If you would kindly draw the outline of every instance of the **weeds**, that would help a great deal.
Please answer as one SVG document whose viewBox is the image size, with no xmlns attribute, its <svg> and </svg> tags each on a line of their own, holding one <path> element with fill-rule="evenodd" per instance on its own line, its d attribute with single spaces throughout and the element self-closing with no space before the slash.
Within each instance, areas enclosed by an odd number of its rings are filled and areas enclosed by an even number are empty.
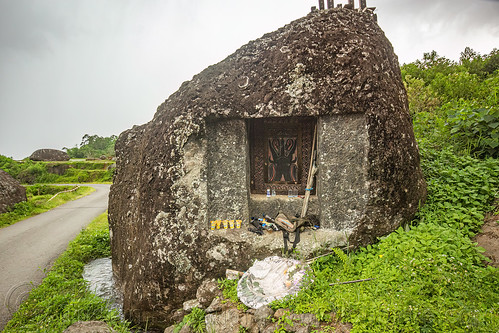
<svg viewBox="0 0 499 333">
<path fill-rule="evenodd" d="M 240 310 L 244 311 L 248 310 L 248 307 L 242 303 L 240 301 L 237 295 L 237 288 L 238 280 L 224 279 L 219 279 L 217 280 L 219 287 L 219 289 L 222 290 L 223 295 L 225 299 L 233 303 Z"/>
<path fill-rule="evenodd" d="M 183 327 L 187 325 L 191 330 L 193 332 L 197 333 L 201 333 L 206 331 L 205 316 L 205 312 L 201 309 L 194 307 L 188 315 L 184 316 L 183 320 L 179 324 L 175 325 L 173 332 L 178 333 Z"/>
<path fill-rule="evenodd" d="M 76 321 L 102 320 L 119 332 L 129 332 L 129 323 L 122 321 L 116 311 L 108 309 L 105 301 L 88 291 L 86 282 L 82 277 L 83 268 L 86 263 L 93 259 L 110 255 L 108 226 L 107 221 L 107 212 L 97 218 L 70 243 L 67 249 L 56 261 L 41 285 L 31 291 L 27 300 L 23 303 L 4 329 L 4 333 L 33 332 L 61 332 Z"/>
</svg>

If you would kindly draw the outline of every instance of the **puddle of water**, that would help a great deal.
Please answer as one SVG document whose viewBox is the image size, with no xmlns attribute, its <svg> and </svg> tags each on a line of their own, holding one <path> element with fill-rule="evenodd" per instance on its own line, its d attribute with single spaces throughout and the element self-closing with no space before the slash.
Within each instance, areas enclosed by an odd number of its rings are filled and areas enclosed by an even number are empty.
<svg viewBox="0 0 499 333">
<path fill-rule="evenodd" d="M 83 273 L 83 277 L 89 284 L 89 288 L 93 293 L 107 301 L 109 308 L 117 310 L 123 319 L 123 313 L 122 298 L 120 293 L 115 286 L 115 280 L 112 271 L 112 263 L 111 258 L 100 258 L 95 260 L 94 260 L 85 265 Z"/>
</svg>

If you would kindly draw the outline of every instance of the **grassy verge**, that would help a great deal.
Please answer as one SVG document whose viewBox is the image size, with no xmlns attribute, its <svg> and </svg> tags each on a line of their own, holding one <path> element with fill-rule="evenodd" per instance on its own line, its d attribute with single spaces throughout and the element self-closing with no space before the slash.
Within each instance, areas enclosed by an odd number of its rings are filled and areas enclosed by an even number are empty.
<svg viewBox="0 0 499 333">
<path fill-rule="evenodd" d="M 422 148 L 423 158 L 422 164 L 428 183 L 429 196 L 426 204 L 419 212 L 412 226 L 407 226 L 381 239 L 377 244 L 360 249 L 354 253 L 344 253 L 338 250 L 332 255 L 316 260 L 313 265 L 313 283 L 295 297 L 273 303 L 273 308 L 288 308 L 298 313 L 314 313 L 320 320 L 328 320 L 332 311 L 342 320 L 353 324 L 352 332 L 499 332 L 499 269 L 483 265 L 482 249 L 478 248 L 469 238 L 478 231 L 483 221 L 484 213 L 491 209 L 491 204 L 498 195 L 499 183 L 499 159 L 480 160 L 469 157 L 458 157 L 444 150 L 427 152 Z M 334 283 L 369 278 L 376 279 L 369 282 L 329 286 Z"/>
<path fill-rule="evenodd" d="M 61 193 L 51 200 L 50 200 L 56 193 L 74 188 L 74 186 L 61 186 L 39 185 L 35 185 L 33 186 L 27 186 L 27 201 L 16 204 L 10 211 L 2 214 L 0 214 L 0 228 L 8 226 L 27 218 L 47 211 L 63 204 L 69 201 L 76 200 L 91 193 L 96 190 L 88 186 L 79 187 L 76 191 Z"/>
<path fill-rule="evenodd" d="M 25 332 L 62 332 L 74 322 L 79 321 L 99 320 L 104 321 L 118 332 L 129 332 L 129 324 L 122 321 L 115 310 L 108 310 L 104 301 L 87 290 L 87 285 L 82 276 L 83 268 L 86 263 L 93 259 L 110 255 L 109 238 L 107 219 L 107 213 L 104 213 L 89 224 L 69 245 L 67 249 L 56 261 L 41 285 L 31 291 L 28 300 L 24 302 L 4 329 L 4 333 Z"/>
</svg>

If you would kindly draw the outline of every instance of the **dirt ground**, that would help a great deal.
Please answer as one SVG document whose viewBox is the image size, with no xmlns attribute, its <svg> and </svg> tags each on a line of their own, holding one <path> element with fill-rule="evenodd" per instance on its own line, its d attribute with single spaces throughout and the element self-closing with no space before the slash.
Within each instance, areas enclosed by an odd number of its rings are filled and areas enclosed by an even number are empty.
<svg viewBox="0 0 499 333">
<path fill-rule="evenodd" d="M 497 205 L 495 210 L 491 213 L 486 216 L 485 222 L 481 229 L 481 232 L 474 237 L 473 240 L 478 243 L 478 246 L 482 247 L 486 250 L 483 254 L 492 260 L 488 264 L 495 267 L 499 267 L 499 205 Z"/>
</svg>

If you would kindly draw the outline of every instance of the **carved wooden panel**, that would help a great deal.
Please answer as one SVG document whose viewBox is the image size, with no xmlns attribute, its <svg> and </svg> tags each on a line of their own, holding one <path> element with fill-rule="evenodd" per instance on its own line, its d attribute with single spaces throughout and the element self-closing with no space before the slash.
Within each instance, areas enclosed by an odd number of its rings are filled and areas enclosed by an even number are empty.
<svg viewBox="0 0 499 333">
<path fill-rule="evenodd" d="M 258 194 L 265 194 L 268 188 L 274 188 L 278 195 L 287 195 L 289 189 L 297 189 L 299 194 L 304 194 L 310 165 L 310 158 L 312 147 L 314 128 L 317 119 L 311 117 L 290 117 L 288 118 L 267 118 L 250 120 L 250 129 L 251 193 Z"/>
</svg>

